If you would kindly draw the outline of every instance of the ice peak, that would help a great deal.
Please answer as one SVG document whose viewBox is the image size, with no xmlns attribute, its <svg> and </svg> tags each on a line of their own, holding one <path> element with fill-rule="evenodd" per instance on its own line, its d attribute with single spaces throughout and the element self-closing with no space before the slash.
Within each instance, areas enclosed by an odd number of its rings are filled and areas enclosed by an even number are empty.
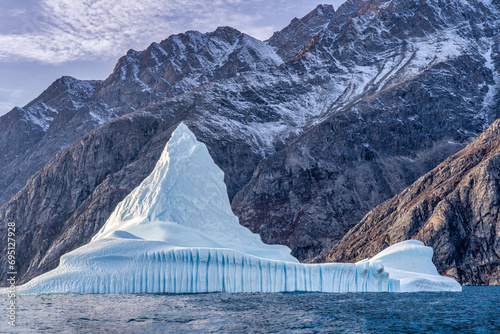
<svg viewBox="0 0 500 334">
<path fill-rule="evenodd" d="M 186 247 L 202 247 L 229 248 L 260 257 L 297 262 L 290 254 L 290 249 L 284 246 L 267 245 L 262 242 L 260 237 L 239 224 L 239 219 L 232 213 L 222 170 L 215 163 L 211 157 L 206 146 L 197 140 L 195 136 L 186 125 L 181 123 L 173 133 L 152 173 L 117 206 L 103 227 L 92 240 L 111 237 L 115 231 L 125 231 L 146 240 L 164 241 L 172 245 Z"/>
<path fill-rule="evenodd" d="M 177 156 L 178 155 L 185 157 L 186 154 L 192 154 L 194 149 L 200 144 L 197 140 L 195 136 L 184 123 L 180 123 L 176 129 L 172 134 L 171 138 L 167 144 L 167 148 L 166 151 L 171 155 Z"/>
</svg>

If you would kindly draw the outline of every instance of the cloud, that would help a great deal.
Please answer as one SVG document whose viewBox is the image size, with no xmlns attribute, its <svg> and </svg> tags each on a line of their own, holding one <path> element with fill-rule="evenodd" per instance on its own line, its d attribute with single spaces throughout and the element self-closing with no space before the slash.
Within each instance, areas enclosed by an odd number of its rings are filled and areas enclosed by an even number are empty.
<svg viewBox="0 0 500 334">
<path fill-rule="evenodd" d="M 261 39 L 268 38 L 277 27 L 266 22 L 262 13 L 266 8 L 264 0 L 200 0 L 196 1 L 176 0 L 89 0 L 74 1 L 60 0 L 39 0 L 36 9 L 16 9 L 9 12 L 16 16 L 23 15 L 23 27 L 14 33 L 0 34 L 0 62 L 13 62 L 21 60 L 33 60 L 51 64 L 55 64 L 78 60 L 89 60 L 101 58 L 116 58 L 130 48 L 142 49 L 154 41 L 160 41 L 172 34 L 188 30 L 211 31 L 222 25 L 229 25 Z"/>
<path fill-rule="evenodd" d="M 4 88 L 0 87 L 0 115 L 1 115 L 11 110 L 16 103 L 18 99 L 23 98 L 26 92 L 24 90 L 20 89 L 16 89 Z"/>
<path fill-rule="evenodd" d="M 2 88 L 0 86 L 0 96 L 7 96 L 13 99 L 16 99 L 21 97 L 24 95 L 25 91 L 21 89 Z"/>
<path fill-rule="evenodd" d="M 22 17 L 27 15 L 27 10 L 25 9 L 16 8 L 14 9 L 8 10 L 7 13 L 9 16 L 16 17 Z"/>
</svg>

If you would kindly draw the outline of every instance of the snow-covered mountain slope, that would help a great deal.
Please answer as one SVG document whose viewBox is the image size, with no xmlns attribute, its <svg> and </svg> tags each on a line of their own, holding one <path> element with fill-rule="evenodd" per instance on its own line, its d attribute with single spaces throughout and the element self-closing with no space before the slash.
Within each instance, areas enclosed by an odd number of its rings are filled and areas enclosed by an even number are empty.
<svg viewBox="0 0 500 334">
<path fill-rule="evenodd" d="M 273 48 L 265 43 L 240 32 L 230 27 L 219 27 L 213 32 L 203 34 L 196 31 L 189 31 L 183 34 L 173 35 L 159 43 L 153 43 L 145 51 L 137 51 L 131 50 L 119 60 L 113 72 L 96 93 L 95 100 L 96 107 L 103 107 L 103 113 L 100 117 L 111 119 L 110 111 L 117 115 L 121 115 L 156 102 L 190 91 L 210 81 L 225 79 L 238 75 L 243 75 L 250 72 L 266 72 L 280 65 L 282 61 Z M 94 114 L 98 114 L 98 108 L 94 108 Z"/>
<path fill-rule="evenodd" d="M 153 43 L 144 51 L 131 50 L 119 60 L 112 74 L 104 81 L 81 81 L 68 77 L 64 77 L 56 81 L 43 93 L 24 108 L 16 108 L 11 113 L 0 118 L 1 141 L 0 152 L 5 158 L 0 165 L 0 183 L 3 189 L 0 199 L 0 204 L 8 200 L 25 185 L 26 181 L 60 151 L 79 139 L 96 127 L 110 120 L 151 104 L 191 90 L 210 81 L 219 80 L 254 71 L 266 72 L 280 65 L 282 61 L 271 46 L 229 27 L 221 27 L 213 32 L 204 34 L 193 31 L 171 36 L 160 43 Z"/>
<path fill-rule="evenodd" d="M 150 292 L 188 293 L 223 292 L 272 292 L 295 291 L 352 292 L 461 291 L 460 285 L 451 279 L 439 276 L 431 260 L 433 250 L 417 241 L 398 244 L 371 259 L 355 264 L 335 264 L 303 265 L 290 255 L 290 249 L 284 246 L 263 244 L 258 236 L 239 224 L 230 207 L 222 172 L 211 158 L 205 145 L 197 141 L 193 133 L 181 123 L 173 133 L 152 173 L 119 204 L 106 223 L 90 243 L 61 257 L 59 268 L 36 278 L 19 288 L 20 293 L 127 293 Z M 392 272 L 399 280 L 392 279 L 383 268 L 387 264 Z"/>
<path fill-rule="evenodd" d="M 167 53 L 163 59 L 157 45 L 147 51 L 129 53 L 88 103 L 80 109 L 61 134 L 88 134 L 60 153 L 32 178 L 17 196 L 0 208 L 1 219 L 28 222 L 20 228 L 19 241 L 23 263 L 19 270 L 24 281 L 55 266 L 61 255 L 89 241 L 102 226 L 118 203 L 152 171 L 172 131 L 179 122 L 184 121 L 207 147 L 217 165 L 223 170 L 231 204 L 241 223 L 262 236 L 264 242 L 288 245 L 299 260 L 307 260 L 331 248 L 370 209 L 396 194 L 447 157 L 464 147 L 498 116 L 499 30 L 497 1 L 489 4 L 472 0 L 444 3 L 436 0 L 402 1 L 350 0 L 337 9 L 326 26 L 315 19 L 301 19 L 302 25 L 288 27 L 287 31 L 314 36 L 293 56 L 282 61 L 275 55 L 280 49 L 271 44 L 252 40 L 226 27 L 206 36 L 192 32 L 170 38 L 159 44 Z M 83 129 L 120 115 L 92 131 Z M 198 36 L 203 47 L 197 48 Z"/>
</svg>

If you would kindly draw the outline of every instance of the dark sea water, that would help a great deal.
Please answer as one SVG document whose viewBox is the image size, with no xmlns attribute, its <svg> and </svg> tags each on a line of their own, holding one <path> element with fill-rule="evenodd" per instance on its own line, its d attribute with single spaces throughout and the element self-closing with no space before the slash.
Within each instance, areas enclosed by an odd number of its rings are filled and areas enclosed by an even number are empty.
<svg viewBox="0 0 500 334">
<path fill-rule="evenodd" d="M 7 312 L 4 306 L 0 326 L 0 333 L 500 333 L 500 287 L 465 287 L 461 293 L 368 293 L 329 294 L 315 293 L 254 294 L 250 293 L 230 294 L 221 293 L 189 295 L 143 294 L 125 295 L 40 295 L 18 296 L 17 322 L 18 326 L 14 328 L 7 325 Z M 5 306 L 8 300 L 4 294 L 0 299 Z"/>
</svg>

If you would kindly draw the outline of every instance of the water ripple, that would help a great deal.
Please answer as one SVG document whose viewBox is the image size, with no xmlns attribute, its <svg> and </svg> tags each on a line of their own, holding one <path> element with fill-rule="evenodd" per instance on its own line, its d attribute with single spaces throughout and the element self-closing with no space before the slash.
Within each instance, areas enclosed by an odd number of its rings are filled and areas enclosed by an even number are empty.
<svg viewBox="0 0 500 334">
<path fill-rule="evenodd" d="M 7 325 L 7 315 L 4 309 L 0 323 L 0 333 L 19 333 L 43 332 L 52 333 L 237 333 L 500 333 L 500 287 L 464 287 L 463 293 L 380 293 L 346 294 L 296 293 L 279 293 L 275 294 L 257 293 L 226 294 L 222 293 L 191 295 L 187 294 L 171 295 L 166 294 L 66 295 L 38 295 L 18 296 L 17 301 L 18 308 L 17 319 L 19 325 L 14 329 Z M 1 296 L 2 302 L 6 305 L 6 296 Z"/>
</svg>

